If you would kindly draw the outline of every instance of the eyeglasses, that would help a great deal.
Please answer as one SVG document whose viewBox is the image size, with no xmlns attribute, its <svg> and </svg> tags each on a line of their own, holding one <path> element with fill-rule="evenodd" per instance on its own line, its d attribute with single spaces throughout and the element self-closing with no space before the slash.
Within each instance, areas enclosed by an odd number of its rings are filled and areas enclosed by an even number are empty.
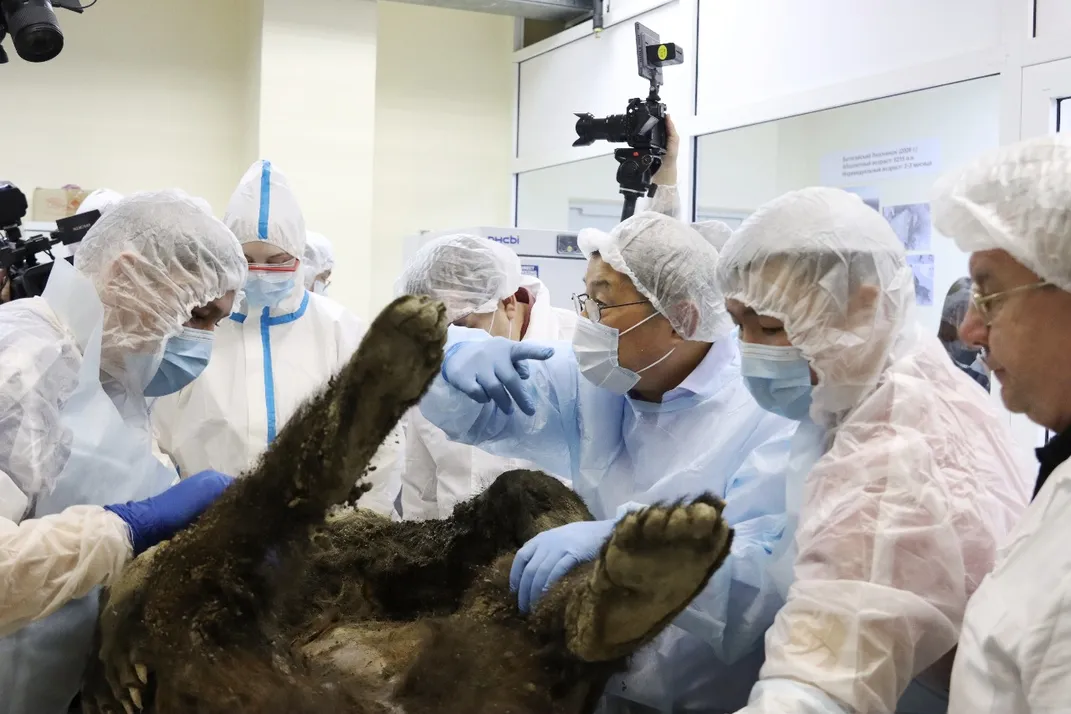
<svg viewBox="0 0 1071 714">
<path fill-rule="evenodd" d="M 993 306 L 995 302 L 1016 294 L 1034 290 L 1052 287 L 1052 284 L 1047 281 L 1039 281 L 1039 282 L 1023 285 L 1004 291 L 983 295 L 974 289 L 971 296 L 972 304 L 981 316 L 986 327 L 990 326 L 995 316 Z"/>
<path fill-rule="evenodd" d="M 604 304 L 584 293 L 585 294 L 574 294 L 572 297 L 577 313 L 584 316 L 585 312 L 587 316 L 593 323 L 600 323 L 603 311 L 616 308 L 646 304 L 650 304 L 650 300 L 644 300 L 612 305 Z"/>
</svg>

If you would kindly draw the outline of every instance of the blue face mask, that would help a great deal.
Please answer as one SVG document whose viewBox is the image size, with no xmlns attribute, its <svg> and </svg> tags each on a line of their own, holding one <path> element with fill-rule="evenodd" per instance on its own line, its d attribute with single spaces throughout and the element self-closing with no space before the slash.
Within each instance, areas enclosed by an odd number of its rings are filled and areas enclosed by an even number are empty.
<svg viewBox="0 0 1071 714">
<path fill-rule="evenodd" d="M 166 344 L 163 359 L 156 373 L 144 391 L 146 397 L 158 397 L 176 393 L 199 376 L 207 366 L 212 352 L 214 332 L 185 327 L 180 334 L 171 337 Z"/>
<path fill-rule="evenodd" d="M 801 421 L 808 418 L 813 388 L 811 382 L 809 363 L 798 348 L 755 344 L 740 342 L 741 373 L 752 396 L 759 405 L 766 410 L 793 420 Z"/>
<path fill-rule="evenodd" d="M 284 278 L 255 276 L 250 274 L 243 289 L 246 301 L 250 307 L 255 308 L 267 307 L 272 308 L 276 307 L 291 294 L 295 286 L 295 277 Z"/>
</svg>

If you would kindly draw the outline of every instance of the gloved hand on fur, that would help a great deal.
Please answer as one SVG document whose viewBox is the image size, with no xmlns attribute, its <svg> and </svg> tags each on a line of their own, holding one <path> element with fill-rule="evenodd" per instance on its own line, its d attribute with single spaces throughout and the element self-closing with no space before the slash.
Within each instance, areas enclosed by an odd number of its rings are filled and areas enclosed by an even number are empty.
<svg viewBox="0 0 1071 714">
<path fill-rule="evenodd" d="M 106 506 L 105 509 L 119 516 L 129 527 L 135 557 L 161 541 L 171 538 L 174 534 L 190 525 L 215 501 L 235 479 L 214 471 L 204 471 L 186 479 L 156 496 L 144 500 Z"/>
<path fill-rule="evenodd" d="M 518 593 L 519 609 L 527 614 L 550 587 L 579 564 L 594 560 L 613 531 L 616 520 L 575 522 L 541 533 L 527 542 L 516 555 L 511 569 L 510 582 L 511 590 Z"/>
</svg>

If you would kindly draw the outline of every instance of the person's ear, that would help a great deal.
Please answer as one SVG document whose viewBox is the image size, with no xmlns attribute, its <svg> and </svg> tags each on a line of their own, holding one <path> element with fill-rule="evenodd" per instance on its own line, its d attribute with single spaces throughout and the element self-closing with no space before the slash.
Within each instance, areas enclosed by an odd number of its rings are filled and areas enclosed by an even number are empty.
<svg viewBox="0 0 1071 714">
<path fill-rule="evenodd" d="M 674 306 L 673 311 L 674 321 L 681 326 L 679 330 L 671 326 L 673 343 L 686 341 L 686 338 L 681 335 L 682 331 L 690 335 L 695 334 L 699 324 L 700 317 L 698 309 L 694 303 L 688 302 L 681 302 Z"/>
<path fill-rule="evenodd" d="M 517 305 L 517 300 L 515 296 L 512 296 L 503 300 L 502 303 L 506 316 L 509 321 L 513 321 L 515 318 L 518 310 Z"/>
</svg>

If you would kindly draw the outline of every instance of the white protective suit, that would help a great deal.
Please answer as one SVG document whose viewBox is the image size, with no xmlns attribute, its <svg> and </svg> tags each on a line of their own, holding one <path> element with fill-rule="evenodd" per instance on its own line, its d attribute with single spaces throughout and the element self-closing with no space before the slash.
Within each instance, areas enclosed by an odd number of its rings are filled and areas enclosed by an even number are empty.
<svg viewBox="0 0 1071 714">
<path fill-rule="evenodd" d="M 458 235 L 442 237 L 424 247 L 402 274 L 395 289 L 398 294 L 422 294 L 445 300 L 448 321 L 453 322 L 473 312 L 497 310 L 501 300 L 525 291 L 530 311 L 522 339 L 529 341 L 571 341 L 577 318 L 575 312 L 552 307 L 548 288 L 535 277 L 522 275 L 519 258 L 514 252 L 495 242 L 478 236 Z M 449 437 L 414 408 L 406 417 L 406 459 L 401 488 L 402 517 L 409 521 L 448 518 L 456 505 L 484 491 L 503 473 L 511 470 L 539 468 L 531 462 L 492 455 L 476 447 L 450 441 Z M 523 326 L 517 325 L 511 328 L 519 333 Z"/>
<path fill-rule="evenodd" d="M 1065 462 L 1050 475 L 999 554 L 997 565 L 972 598 L 967 610 L 953 671 L 949 713 L 954 714 L 1051 714 L 1071 710 L 1071 550 L 1067 548 L 1069 515 L 1071 511 L 1071 463 Z M 1071 291 L 1071 140 L 1066 134 L 1035 139 L 1001 149 L 939 182 L 933 204 L 935 227 L 955 240 L 961 250 L 972 252 L 1001 249 L 1063 291 Z"/>
<path fill-rule="evenodd" d="M 744 714 L 891 712 L 910 682 L 955 647 L 967 601 L 994 564 L 996 550 L 1020 516 L 1029 498 L 1027 459 L 1014 449 L 1011 433 L 982 390 L 952 364 L 939 342 L 915 323 L 913 277 L 899 241 L 887 223 L 856 196 L 836 189 L 814 188 L 787 194 L 758 209 L 737 231 L 723 251 L 717 281 L 727 297 L 784 322 L 788 339 L 802 352 L 818 377 L 810 412 L 813 423 L 828 430 L 824 452 L 802 482 L 790 481 L 787 499 L 791 521 L 798 519 L 794 576 L 786 602 L 766 636 L 766 662 Z"/>
<path fill-rule="evenodd" d="M 326 294 L 326 285 L 316 285 L 317 277 L 325 272 L 333 270 L 335 262 L 333 247 L 330 241 L 324 235 L 307 230 L 302 267 L 304 276 L 305 286 L 307 290 L 321 294 Z"/>
<path fill-rule="evenodd" d="M 549 472 L 567 476 L 596 518 L 609 519 L 638 506 L 712 492 L 728 501 L 724 516 L 735 531 L 731 555 L 693 602 L 656 641 L 632 658 L 630 674 L 613 678 L 607 689 L 609 709 L 642 705 L 661 711 L 731 712 L 745 703 L 762 661 L 761 639 L 782 601 L 765 567 L 785 526 L 783 474 L 795 423 L 765 412 L 753 400 L 740 375 L 740 356 L 722 295 L 714 288 L 717 251 L 685 224 L 645 211 L 620 224 L 610 235 L 584 230 L 579 245 L 589 257 L 596 249 L 610 266 L 628 277 L 685 339 L 713 343 L 704 360 L 678 387 L 666 393 L 661 403 L 645 402 L 600 389 L 581 375 L 570 343 L 554 343 L 555 355 L 546 362 L 530 361 L 529 391 L 536 406 L 535 416 L 527 417 L 519 409 L 509 416 L 493 405 L 475 403 L 438 378 L 421 404 L 421 412 L 454 439 L 506 457 L 529 459 Z M 491 339 L 484 331 L 451 327 L 450 341 Z"/>
<path fill-rule="evenodd" d="M 176 474 L 153 458 L 144 388 L 158 369 L 168 337 L 178 334 L 193 310 L 241 287 L 247 269 L 238 244 L 230 230 L 181 192 L 135 194 L 112 208 L 88 231 L 76 258 L 77 270 L 61 259 L 54 265 L 44 296 L 16 301 L 0 306 L 0 515 L 0 589 L 19 603 L 0 618 L 6 629 L 51 612 L 49 617 L 25 626 L 0 641 L 0 713 L 65 714 L 80 685 L 97 615 L 96 593 L 77 599 L 96 584 L 105 584 L 131 556 L 131 545 L 113 517 L 95 506 L 146 498 L 162 491 L 176 480 Z"/>
<path fill-rule="evenodd" d="M 320 388 L 349 360 L 362 339 L 366 327 L 341 304 L 306 290 L 299 269 L 293 290 L 278 306 L 250 314 L 244 298 L 235 313 L 217 327 L 212 361 L 198 379 L 177 393 L 160 398 L 153 405 L 153 421 L 161 448 L 176 462 L 183 478 L 207 469 L 238 476 L 250 468 L 304 400 Z M 302 256 L 306 234 L 302 213 L 284 175 L 267 161 L 257 163 L 246 173 L 230 201 L 224 220 L 243 244 L 263 240 L 294 256 Z M 374 488 L 360 500 L 360 505 L 385 514 L 392 513 L 398 492 L 403 446 L 398 428 L 379 450 L 368 478 Z"/>
</svg>

